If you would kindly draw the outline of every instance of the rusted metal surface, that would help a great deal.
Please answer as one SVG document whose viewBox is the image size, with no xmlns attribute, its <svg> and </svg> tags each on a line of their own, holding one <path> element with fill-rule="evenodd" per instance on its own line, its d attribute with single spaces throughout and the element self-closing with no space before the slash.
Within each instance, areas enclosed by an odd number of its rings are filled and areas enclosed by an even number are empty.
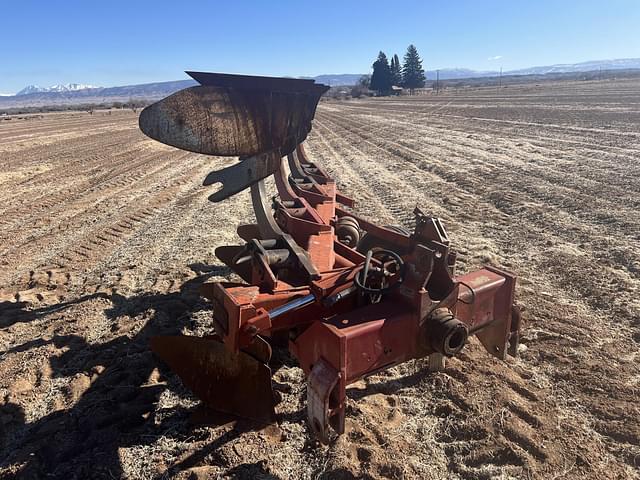
<svg viewBox="0 0 640 480">
<path fill-rule="evenodd" d="M 313 367 L 309 374 L 307 390 L 307 414 L 310 426 L 312 430 L 319 440 L 324 443 L 328 443 L 331 413 L 331 395 L 340 378 L 340 374 L 333 366 L 323 359 L 320 359 Z"/>
<path fill-rule="evenodd" d="M 505 359 L 510 341 L 511 327 L 516 278 L 512 273 L 490 267 L 461 276 L 459 280 L 463 286 L 460 290 L 460 301 L 456 306 L 456 315 L 462 318 L 468 319 L 467 323 L 489 353 L 501 359 Z M 517 344 L 513 349 L 517 351 Z"/>
<path fill-rule="evenodd" d="M 458 355 L 471 335 L 476 335 L 487 351 L 498 358 L 517 353 L 520 324 L 519 310 L 514 306 L 515 275 L 490 267 L 456 277 L 454 252 L 442 221 L 416 208 L 414 230 L 379 226 L 345 208 L 354 206 L 353 200 L 339 192 L 333 179 L 307 156 L 301 143 L 310 129 L 318 98 L 325 88 L 310 81 L 197 73 L 192 74 L 202 85 L 167 98 L 141 116 L 141 128 L 168 144 L 203 153 L 244 157 L 240 164 L 209 175 L 204 184 L 223 183 L 223 189 L 211 196 L 217 202 L 249 186 L 257 223 L 238 227 L 244 245 L 218 247 L 215 254 L 246 282 L 204 284 L 202 294 L 213 303 L 212 328 L 222 341 L 177 337 L 154 339 L 154 349 L 207 405 L 241 416 L 263 420 L 273 416 L 273 402 L 267 362 L 271 352 L 263 338 L 289 338 L 289 349 L 308 377 L 308 413 L 310 429 L 322 442 L 330 441 L 329 429 L 342 434 L 345 428 L 346 386 L 362 378 L 414 358 L 429 358 L 429 370 L 443 369 L 443 357 Z M 278 196 L 271 198 L 266 194 L 264 179 L 273 173 Z M 281 157 L 286 157 L 291 175 L 287 176 Z"/>
<path fill-rule="evenodd" d="M 311 124 L 319 98 L 329 88 L 309 80 L 287 79 L 188 72 L 195 79 L 203 85 L 185 89 L 147 107 L 141 112 L 139 123 L 141 130 L 150 137 L 168 145 L 193 152 L 211 155 L 249 157 L 268 152 L 278 152 L 282 157 L 293 151 L 306 137 L 311 128 Z"/>
<path fill-rule="evenodd" d="M 271 370 L 265 362 L 264 346 L 260 351 L 261 360 L 245 352 L 234 353 L 230 351 L 220 342 L 214 339 L 184 336 L 159 336 L 152 338 L 151 345 L 152 349 L 181 379 L 185 385 L 190 389 L 210 408 L 224 412 L 263 422 L 271 422 L 274 418 L 274 408 L 275 402 L 271 384 Z"/>
<path fill-rule="evenodd" d="M 270 152 L 270 153 L 255 155 L 227 168 L 209 173 L 202 184 L 206 186 L 219 183 L 223 186 L 217 191 L 208 197 L 211 202 L 220 202 L 245 189 L 250 187 L 259 181 L 273 174 L 281 166 L 281 156 L 277 153 Z"/>
</svg>

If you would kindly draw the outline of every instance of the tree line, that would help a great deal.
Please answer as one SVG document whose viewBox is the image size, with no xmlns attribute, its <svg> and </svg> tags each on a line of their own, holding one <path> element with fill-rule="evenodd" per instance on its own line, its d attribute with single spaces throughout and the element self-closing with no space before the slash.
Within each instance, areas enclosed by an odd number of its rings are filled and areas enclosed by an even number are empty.
<svg viewBox="0 0 640 480">
<path fill-rule="evenodd" d="M 415 88 L 424 88 L 426 79 L 424 70 L 422 66 L 422 61 L 415 46 L 409 45 L 405 54 L 401 65 L 397 54 L 394 54 L 390 62 L 384 52 L 380 51 L 377 58 L 372 66 L 373 72 L 371 76 L 365 76 L 360 81 L 358 86 L 376 91 L 378 95 L 388 95 L 393 92 L 393 87 L 400 87 L 409 89 L 412 94 Z"/>
<path fill-rule="evenodd" d="M 143 108 L 153 102 L 143 99 L 130 99 L 126 102 L 114 101 L 116 102 L 88 103 L 64 104 L 55 105 L 11 107 L 0 109 L 0 115 L 4 114 L 9 115 L 40 113 L 70 111 L 85 111 L 91 113 L 95 110 L 112 109 L 129 109 L 135 112 L 139 109 Z"/>
</svg>

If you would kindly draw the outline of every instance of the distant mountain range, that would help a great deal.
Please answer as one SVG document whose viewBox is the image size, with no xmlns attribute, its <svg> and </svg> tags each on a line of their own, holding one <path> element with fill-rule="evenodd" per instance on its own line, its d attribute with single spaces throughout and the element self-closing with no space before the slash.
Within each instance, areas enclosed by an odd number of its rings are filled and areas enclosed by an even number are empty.
<svg viewBox="0 0 640 480">
<path fill-rule="evenodd" d="M 77 104 L 125 102 L 131 99 L 153 101 L 163 98 L 181 89 L 198 84 L 193 80 L 173 81 L 105 88 L 82 84 L 75 84 L 56 85 L 44 88 L 33 85 L 26 87 L 16 94 L 0 96 L 0 108 L 17 108 Z M 506 76 L 542 75 L 596 71 L 627 70 L 640 69 L 640 58 L 581 62 L 574 64 L 561 64 L 506 71 L 501 75 Z M 460 68 L 438 69 L 440 80 L 480 78 L 499 76 L 499 71 L 482 71 Z M 363 74 L 332 74 L 306 78 L 312 78 L 317 82 L 332 86 L 345 85 L 354 85 Z M 427 80 L 436 80 L 436 70 L 427 69 Z"/>
<path fill-rule="evenodd" d="M 15 94 L 17 96 L 32 94 L 36 93 L 59 92 L 70 92 L 82 90 L 100 88 L 98 87 L 86 84 L 71 83 L 67 84 L 60 84 L 54 85 L 50 87 L 42 87 L 35 85 L 30 85 L 24 88 Z"/>
<path fill-rule="evenodd" d="M 533 67 L 524 69 L 510 71 L 508 74 L 513 75 L 519 75 L 559 73 L 584 72 L 589 71 L 606 70 L 636 69 L 640 68 L 640 58 L 630 58 L 626 59 L 617 59 L 609 60 L 589 61 L 573 64 L 559 64 L 548 66 Z"/>
<path fill-rule="evenodd" d="M 139 100 L 154 101 L 165 97 L 177 91 L 198 84 L 193 80 L 182 80 L 178 81 L 160 82 L 154 83 L 114 87 L 96 87 L 73 90 L 53 90 L 37 91 L 30 93 L 21 93 L 10 96 L 0 96 L 0 109 L 69 105 L 110 103 L 117 102 L 126 102 L 132 99 Z"/>
<path fill-rule="evenodd" d="M 539 66 L 522 69 L 503 71 L 502 76 L 525 75 L 542 75 L 560 73 L 573 73 L 602 70 L 604 71 L 615 70 L 640 69 L 640 58 L 632 58 L 630 59 L 621 59 L 590 61 L 572 64 L 558 64 L 547 66 Z M 497 70 L 491 71 L 481 71 L 459 68 L 446 68 L 438 70 L 440 80 L 453 79 L 478 78 L 498 76 L 501 73 Z M 427 70 L 427 79 L 432 80 L 436 79 L 436 70 Z"/>
</svg>

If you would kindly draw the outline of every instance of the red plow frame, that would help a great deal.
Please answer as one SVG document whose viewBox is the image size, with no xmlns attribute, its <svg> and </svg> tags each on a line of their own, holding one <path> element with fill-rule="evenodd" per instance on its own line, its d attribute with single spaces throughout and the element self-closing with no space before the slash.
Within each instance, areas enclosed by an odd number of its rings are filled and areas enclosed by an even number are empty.
<svg viewBox="0 0 640 480">
<path fill-rule="evenodd" d="M 250 188 L 256 223 L 237 227 L 245 245 L 217 247 L 215 255 L 241 277 L 242 283 L 217 282 L 204 284 L 203 295 L 213 303 L 212 337 L 203 338 L 185 337 L 157 337 L 151 347 L 209 407 L 261 421 L 274 421 L 276 399 L 271 388 L 269 361 L 273 344 L 286 345 L 307 376 L 307 409 L 310 428 L 321 441 L 328 442 L 331 428 L 340 435 L 345 429 L 346 386 L 358 380 L 412 359 L 429 357 L 432 368 L 437 368 L 445 357 L 458 354 L 471 334 L 476 336 L 489 353 L 501 359 L 517 350 L 520 316 L 514 305 L 515 275 L 490 266 L 461 276 L 455 276 L 455 256 L 442 222 L 415 208 L 415 224 L 412 233 L 400 227 L 381 227 L 351 213 L 355 201 L 338 191 L 334 180 L 305 154 L 302 142 L 308 133 L 319 94 L 306 83 L 303 89 L 310 98 L 305 105 L 312 107 L 304 125 L 294 128 L 296 142 L 284 135 L 276 146 L 264 141 L 232 168 L 210 174 L 204 184 L 223 183 L 222 189 L 209 198 L 217 202 L 245 188 Z M 193 129 L 169 140 L 156 130 L 150 129 L 143 113 L 140 127 L 156 139 L 184 148 L 184 137 L 192 144 Z M 251 95 L 287 89 L 280 84 L 270 84 L 261 88 L 251 87 Z M 273 174 L 278 195 L 268 198 L 264 178 Z M 233 83 L 213 86 L 242 93 L 247 86 Z M 246 110 L 245 117 L 256 116 L 255 109 Z M 201 153 L 217 153 L 216 145 Z"/>
</svg>

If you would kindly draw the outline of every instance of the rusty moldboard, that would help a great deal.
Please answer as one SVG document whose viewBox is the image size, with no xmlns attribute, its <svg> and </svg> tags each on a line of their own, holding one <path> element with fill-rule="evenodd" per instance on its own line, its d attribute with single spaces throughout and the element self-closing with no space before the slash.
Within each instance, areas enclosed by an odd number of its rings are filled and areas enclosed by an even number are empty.
<svg viewBox="0 0 640 480">
<path fill-rule="evenodd" d="M 196 72 L 188 72 L 197 80 L 207 84 L 181 90 L 147 107 L 141 112 L 139 123 L 141 130 L 148 136 L 163 143 L 185 150 L 210 155 L 247 157 L 270 151 L 279 152 L 280 157 L 292 152 L 306 137 L 311 128 L 311 124 L 320 96 L 329 88 L 306 80 L 242 76 Z"/>
</svg>

